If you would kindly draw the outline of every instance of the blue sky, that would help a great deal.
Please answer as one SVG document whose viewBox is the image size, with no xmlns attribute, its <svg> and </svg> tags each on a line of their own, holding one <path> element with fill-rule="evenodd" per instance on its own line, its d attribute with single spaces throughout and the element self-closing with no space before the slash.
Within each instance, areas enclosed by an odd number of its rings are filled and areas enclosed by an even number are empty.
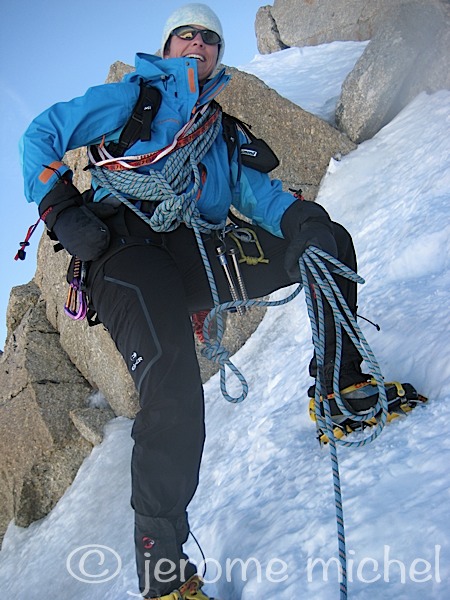
<svg viewBox="0 0 450 600">
<path fill-rule="evenodd" d="M 6 309 L 10 291 L 13 286 L 28 282 L 34 275 L 36 264 L 36 249 L 43 229 L 42 224 L 35 234 L 25 262 L 13 261 L 19 242 L 24 239 L 28 226 L 37 220 L 37 206 L 27 204 L 23 194 L 23 185 L 17 147 L 20 136 L 34 117 L 53 103 L 70 99 L 84 93 L 87 88 L 104 82 L 111 64 L 118 60 L 133 65 L 135 52 L 155 52 L 159 46 L 163 25 L 171 12 L 186 2 L 175 0 L 154 1 L 150 0 L 135 0 L 129 3 L 122 0 L 79 0 L 69 3 L 52 0 L 15 0 L 3 11 L 0 27 L 0 127 L 2 142 L 0 146 L 0 178 L 2 189 L 0 205 L 0 217 L 3 229 L 0 239 L 0 348 L 2 348 L 6 334 L 5 323 Z M 257 52 L 254 22 L 258 7 L 272 3 L 262 0 L 211 0 L 207 3 L 217 13 L 222 22 L 226 43 L 224 63 L 233 66 L 248 63 Z"/>
</svg>

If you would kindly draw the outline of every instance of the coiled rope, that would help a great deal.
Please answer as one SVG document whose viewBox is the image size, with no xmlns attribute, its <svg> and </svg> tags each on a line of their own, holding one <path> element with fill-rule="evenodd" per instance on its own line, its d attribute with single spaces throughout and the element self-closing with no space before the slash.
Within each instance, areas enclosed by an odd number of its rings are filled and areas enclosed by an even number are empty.
<svg viewBox="0 0 450 600">
<path fill-rule="evenodd" d="M 225 223 L 211 224 L 202 219 L 196 206 L 196 200 L 200 186 L 200 176 L 198 165 L 219 133 L 221 120 L 219 114 L 213 125 L 191 142 L 170 154 L 162 171 L 150 170 L 148 174 L 140 174 L 132 170 L 112 171 L 100 166 L 92 166 L 92 179 L 106 189 L 140 217 L 155 231 L 164 232 L 172 231 L 182 222 L 193 229 L 209 282 L 214 306 L 206 318 L 203 327 L 205 346 L 201 354 L 220 364 L 220 388 L 225 399 L 234 403 L 242 402 L 248 394 L 248 385 L 242 373 L 231 362 L 229 353 L 222 345 L 224 329 L 221 313 L 235 308 L 260 306 L 269 307 L 284 305 L 294 299 L 304 287 L 308 312 L 311 323 L 318 370 L 315 389 L 315 402 L 316 422 L 327 434 L 329 441 L 335 500 L 340 570 L 340 599 L 345 600 L 347 596 L 347 566 L 342 498 L 337 451 L 337 443 L 347 446 L 363 446 L 378 436 L 386 423 L 388 411 L 386 394 L 380 369 L 376 360 L 356 321 L 332 276 L 331 271 L 358 283 L 364 283 L 363 279 L 335 258 L 315 247 L 308 247 L 299 260 L 301 283 L 287 298 L 277 301 L 255 300 L 241 300 L 221 303 L 213 273 L 202 238 L 202 233 L 225 229 Z M 343 330 L 347 333 L 374 377 L 378 388 L 378 402 L 372 410 L 356 414 L 348 411 L 341 398 L 339 387 L 339 376 L 342 353 L 342 340 Z M 371 436 L 361 440 L 349 441 L 335 438 L 324 373 L 325 339 L 324 297 L 331 307 L 335 325 L 336 345 L 333 378 L 333 390 L 336 402 L 343 415 L 354 420 L 365 421 L 373 417 L 378 420 Z M 145 215 L 130 201 L 129 197 L 159 202 L 152 217 Z M 240 382 L 242 390 L 239 396 L 229 395 L 226 384 L 226 366 L 230 369 Z M 215 109 L 208 108 L 188 132 L 202 126 Z M 216 320 L 217 330 L 215 341 L 211 341 L 209 333 L 212 318 Z M 317 312 L 315 312 L 310 283 L 314 283 Z M 321 397 L 324 410 L 323 417 L 321 410 Z"/>
<path fill-rule="evenodd" d="M 221 346 L 221 339 L 218 334 L 215 342 L 211 343 L 208 336 L 210 322 L 219 312 L 242 306 L 280 306 L 294 299 L 304 287 L 308 313 L 311 324 L 317 364 L 317 373 L 315 389 L 315 402 L 316 424 L 328 435 L 332 468 L 338 542 L 340 599 L 347 600 L 347 564 L 343 507 L 337 449 L 337 444 L 359 447 L 370 443 L 381 433 L 387 420 L 388 408 L 387 396 L 378 362 L 357 323 L 331 273 L 340 275 L 358 283 L 365 283 L 361 277 L 334 257 L 315 247 L 308 247 L 299 260 L 301 283 L 287 298 L 277 301 L 252 300 L 227 302 L 214 307 L 205 320 L 203 331 L 207 348 L 204 353 L 209 359 L 213 354 L 221 365 L 221 386 L 223 397 L 232 402 L 241 402 L 248 394 L 248 386 L 243 376 L 231 362 L 228 354 Z M 378 392 L 378 403 L 370 410 L 359 413 L 350 412 L 342 401 L 339 385 L 339 377 L 342 354 L 342 340 L 344 331 L 348 334 L 377 384 Z M 370 436 L 351 441 L 335 437 L 324 372 L 325 362 L 325 330 L 324 299 L 329 303 L 334 318 L 336 342 L 333 377 L 333 390 L 336 402 L 343 415 L 355 421 L 365 421 L 375 417 L 377 423 Z M 242 394 L 237 398 L 233 398 L 226 392 L 225 377 L 225 366 L 229 367 L 242 384 Z M 314 302 L 310 283 L 314 283 L 314 295 L 317 311 L 314 310 Z M 322 416 L 321 403 L 325 411 Z"/>
<path fill-rule="evenodd" d="M 299 262 L 302 281 L 304 285 L 307 307 L 312 329 L 318 369 L 315 390 L 315 412 L 317 425 L 328 435 L 334 488 L 340 571 L 340 599 L 347 599 L 347 566 L 343 509 L 337 449 L 337 443 L 346 446 L 362 446 L 371 442 L 380 434 L 387 420 L 388 406 L 386 393 L 380 368 L 376 359 L 330 272 L 330 263 L 333 272 L 358 283 L 364 283 L 363 279 L 336 259 L 320 249 L 310 247 L 304 253 Z M 356 414 L 349 411 L 343 404 L 339 387 L 339 376 L 342 354 L 342 331 L 347 333 L 367 366 L 377 384 L 378 392 L 378 402 L 371 410 Z M 372 434 L 364 439 L 350 441 L 335 438 L 324 373 L 325 355 L 324 296 L 332 310 L 335 324 L 336 344 L 333 377 L 333 391 L 336 402 L 343 415 L 355 421 L 364 421 L 375 417 L 377 422 Z M 317 309 L 317 317 L 315 312 L 311 288 L 308 284 L 311 279 L 314 283 L 314 290 Z M 324 410 L 324 417 L 321 411 L 321 397 Z"/>
<path fill-rule="evenodd" d="M 217 359 L 221 366 L 220 375 L 222 393 L 227 400 L 233 402 L 241 402 L 248 394 L 248 386 L 244 377 L 230 360 L 229 355 L 221 345 L 221 338 L 218 333 L 216 341 L 211 343 L 208 332 L 211 319 L 215 318 L 220 312 L 241 306 L 247 307 L 258 306 L 279 306 L 290 302 L 304 288 L 308 313 L 311 324 L 317 364 L 317 373 L 315 389 L 315 404 L 316 424 L 328 435 L 332 468 L 338 543 L 340 600 L 347 600 L 347 562 L 343 508 L 337 448 L 337 444 L 359 447 L 370 443 L 381 433 L 387 420 L 388 408 L 387 398 L 380 367 L 371 349 L 357 323 L 331 273 L 337 274 L 358 283 L 365 283 L 361 277 L 337 259 L 317 247 L 308 247 L 299 260 L 301 283 L 287 298 L 277 301 L 251 300 L 224 303 L 214 307 L 205 320 L 203 332 L 207 349 L 203 354 L 209 358 Z M 348 334 L 377 384 L 378 392 L 378 403 L 370 410 L 359 413 L 350 412 L 344 404 L 340 393 L 339 378 L 342 354 L 342 340 L 344 331 Z M 377 423 L 370 436 L 352 441 L 336 439 L 326 387 L 324 370 L 325 364 L 325 328 L 324 299 L 329 303 L 334 318 L 336 342 L 333 377 L 333 391 L 336 402 L 343 415 L 355 421 L 365 421 L 375 417 Z M 229 367 L 241 383 L 243 391 L 239 397 L 232 397 L 226 392 L 225 373 L 225 366 Z M 317 311 L 314 310 L 314 303 L 310 283 L 314 283 L 314 295 Z M 321 410 L 321 398 L 324 411 L 324 416 Z"/>
<path fill-rule="evenodd" d="M 224 223 L 211 224 L 201 218 L 195 202 L 200 189 L 201 179 L 198 165 L 209 149 L 219 133 L 221 124 L 220 108 L 209 105 L 204 112 L 198 113 L 198 117 L 185 133 L 187 135 L 201 128 L 212 117 L 210 126 L 201 134 L 185 145 L 175 149 L 168 157 L 162 170 L 150 169 L 148 173 L 142 174 L 132 170 L 110 170 L 101 166 L 92 165 L 91 170 L 92 180 L 108 191 L 134 212 L 154 230 L 160 232 L 168 232 L 176 229 L 182 221 L 189 227 L 198 226 L 203 233 L 224 228 Z M 149 217 L 142 213 L 128 198 L 157 202 L 155 213 Z"/>
</svg>

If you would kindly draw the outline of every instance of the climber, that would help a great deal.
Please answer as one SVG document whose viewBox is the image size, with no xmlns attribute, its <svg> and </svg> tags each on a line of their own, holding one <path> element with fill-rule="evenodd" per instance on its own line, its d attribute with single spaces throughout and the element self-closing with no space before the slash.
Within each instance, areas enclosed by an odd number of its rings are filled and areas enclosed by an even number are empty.
<svg viewBox="0 0 450 600">
<path fill-rule="evenodd" d="M 214 12 L 203 3 L 186 4 L 169 16 L 162 34 L 161 57 L 137 53 L 135 71 L 126 75 L 121 82 L 93 87 L 82 97 L 50 107 L 33 121 L 21 140 L 26 200 L 36 203 L 49 231 L 70 254 L 81 259 L 86 267 L 86 287 L 89 300 L 123 356 L 139 393 L 140 407 L 133 426 L 132 483 L 132 505 L 135 512 L 135 549 L 140 591 L 144 598 L 205 600 L 201 579 L 182 548 L 189 534 L 187 508 L 197 488 L 204 440 L 204 401 L 199 367 L 197 362 L 191 317 L 212 307 L 211 291 L 191 223 L 194 218 L 212 228 L 202 236 L 222 302 L 234 297 L 216 250 L 222 246 L 238 248 L 230 236 L 225 235 L 227 218 L 231 203 L 246 219 L 245 228 L 252 232 L 251 241 L 238 243 L 251 253 L 255 238 L 268 260 L 241 263 L 241 272 L 248 298 L 261 297 L 300 280 L 298 261 L 306 247 L 313 245 L 326 251 L 356 271 L 356 258 L 350 234 L 340 225 L 333 222 L 322 207 L 283 191 L 280 181 L 270 179 L 265 168 L 247 162 L 238 145 L 229 160 L 227 143 L 223 135 L 222 113 L 216 99 L 230 80 L 224 69 L 216 71 L 226 49 L 222 25 Z M 150 199 L 133 186 L 119 193 L 95 179 L 93 189 L 82 196 L 72 182 L 72 171 L 62 160 L 66 151 L 88 145 L 92 170 L 123 174 L 150 189 Z M 344 339 L 340 385 L 343 389 L 366 381 L 359 355 L 348 338 Z M 122 147 L 119 139 L 145 86 L 158 91 L 158 98 L 142 108 L 139 137 Z M 326 312 L 326 339 L 327 383 L 330 387 L 334 352 L 334 328 L 330 313 Z M 352 313 L 356 314 L 356 284 L 335 276 Z M 193 216 L 177 208 L 173 214 L 160 208 L 180 199 L 194 207 Z M 243 128 L 238 130 L 241 144 L 250 143 Z M 310 374 L 316 376 L 315 359 L 311 360 Z"/>
</svg>

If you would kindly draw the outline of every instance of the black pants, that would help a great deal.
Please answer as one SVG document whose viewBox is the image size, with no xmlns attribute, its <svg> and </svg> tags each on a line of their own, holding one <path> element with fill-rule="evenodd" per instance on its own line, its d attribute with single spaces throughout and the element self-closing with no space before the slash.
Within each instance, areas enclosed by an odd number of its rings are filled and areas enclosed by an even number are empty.
<svg viewBox="0 0 450 600">
<path fill-rule="evenodd" d="M 141 589 L 148 597 L 163 595 L 176 587 L 184 577 L 179 572 L 179 561 L 186 558 L 181 551 L 189 531 L 186 509 L 196 490 L 204 439 L 204 407 L 203 394 L 190 317 L 193 313 L 213 306 L 209 285 L 193 231 L 181 225 L 174 232 L 159 234 L 154 232 L 128 209 L 122 208 L 108 224 L 114 237 L 110 257 L 90 266 L 89 295 L 101 321 L 109 331 L 128 367 L 139 393 L 141 409 L 136 416 L 132 434 L 135 442 L 132 459 L 132 504 L 136 514 L 136 556 Z M 287 242 L 256 227 L 257 235 L 269 264 L 242 265 L 242 271 L 249 297 L 256 298 L 291 284 L 283 266 Z M 205 242 L 222 302 L 231 299 L 226 279 L 215 253 L 216 238 L 210 237 Z M 334 227 L 340 260 L 356 270 L 356 260 L 351 238 L 344 228 L 335 223 Z M 177 579 L 166 583 L 156 581 L 154 574 L 156 560 L 165 558 L 177 563 Z M 339 283 L 351 309 L 356 311 L 356 285 L 340 277 Z M 194 571 L 193 565 L 186 563 L 184 576 L 189 577 Z M 327 349 L 331 357 L 334 350 L 332 342 Z M 254 255 L 255 249 L 247 244 L 248 253 Z"/>
</svg>

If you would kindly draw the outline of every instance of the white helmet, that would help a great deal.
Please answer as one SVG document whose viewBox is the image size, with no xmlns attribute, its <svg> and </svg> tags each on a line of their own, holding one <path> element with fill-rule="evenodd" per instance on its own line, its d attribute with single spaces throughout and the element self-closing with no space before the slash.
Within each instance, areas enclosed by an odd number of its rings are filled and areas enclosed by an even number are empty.
<svg viewBox="0 0 450 600">
<path fill-rule="evenodd" d="M 211 30 L 218 34 L 221 40 L 219 47 L 218 57 L 216 66 L 221 62 L 225 48 L 222 25 L 219 19 L 212 9 L 206 5 L 201 3 L 191 3 L 183 6 L 173 12 L 167 20 L 163 30 L 161 45 L 161 56 L 164 56 L 164 49 L 169 38 L 173 30 L 184 25 L 198 25 Z"/>
</svg>

